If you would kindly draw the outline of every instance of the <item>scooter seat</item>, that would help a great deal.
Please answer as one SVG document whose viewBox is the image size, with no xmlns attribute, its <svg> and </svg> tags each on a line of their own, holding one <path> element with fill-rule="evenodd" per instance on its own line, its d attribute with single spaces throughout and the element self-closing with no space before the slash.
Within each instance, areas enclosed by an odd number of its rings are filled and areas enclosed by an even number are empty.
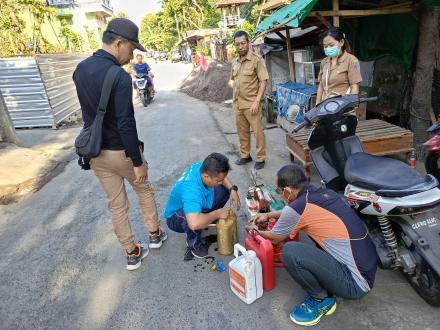
<svg viewBox="0 0 440 330">
<path fill-rule="evenodd" d="M 359 152 L 351 155 L 348 159 L 345 166 L 344 173 L 345 178 L 348 183 L 364 189 L 375 191 L 376 195 L 387 197 L 399 197 L 408 196 L 435 188 L 439 183 L 433 176 L 428 175 L 424 178 L 415 170 L 410 167 L 406 164 L 398 160 L 385 157 L 381 157 Z"/>
</svg>

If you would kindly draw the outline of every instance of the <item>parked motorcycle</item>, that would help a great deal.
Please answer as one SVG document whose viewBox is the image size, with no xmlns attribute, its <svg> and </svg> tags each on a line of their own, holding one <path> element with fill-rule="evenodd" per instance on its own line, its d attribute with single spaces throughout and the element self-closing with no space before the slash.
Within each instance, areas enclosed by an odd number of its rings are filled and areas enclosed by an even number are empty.
<svg viewBox="0 0 440 330">
<path fill-rule="evenodd" d="M 140 100 L 144 107 L 146 107 L 153 100 L 154 94 L 152 91 L 151 83 L 147 74 L 136 74 L 135 84 L 136 84 L 138 95 Z"/>
<path fill-rule="evenodd" d="M 427 132 L 435 134 L 432 138 L 425 142 L 424 145 L 428 153 L 425 162 L 425 166 L 427 173 L 428 173 L 436 177 L 437 180 L 440 181 L 440 163 L 439 165 L 440 159 L 440 123 L 437 123 L 428 128 Z"/>
<path fill-rule="evenodd" d="M 385 269 L 400 269 L 421 297 L 431 305 L 440 306 L 440 192 L 437 179 L 429 174 L 423 178 L 417 171 L 401 161 L 385 157 L 380 157 L 364 153 L 359 139 L 355 134 L 358 119 L 349 113 L 362 102 L 372 101 L 378 98 L 367 98 L 361 99 L 356 95 L 345 95 L 327 99 L 305 114 L 305 122 L 297 127 L 295 132 L 312 123 L 314 127 L 309 136 L 308 145 L 311 151 L 311 158 L 325 186 L 344 194 L 344 196 L 365 222 L 375 245 L 379 258 L 379 266 Z"/>
</svg>

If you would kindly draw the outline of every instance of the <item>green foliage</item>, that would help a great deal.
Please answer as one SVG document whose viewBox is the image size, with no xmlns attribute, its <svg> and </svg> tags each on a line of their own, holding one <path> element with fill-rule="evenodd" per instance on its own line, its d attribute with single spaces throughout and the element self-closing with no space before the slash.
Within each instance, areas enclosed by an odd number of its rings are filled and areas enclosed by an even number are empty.
<svg viewBox="0 0 440 330">
<path fill-rule="evenodd" d="M 162 10 L 156 14 L 147 14 L 142 21 L 140 29 L 140 39 L 142 44 L 148 48 L 156 50 L 169 51 L 174 48 L 176 43 L 181 35 L 186 31 L 207 28 L 217 27 L 220 20 L 220 16 L 212 6 L 217 0 L 162 0 Z"/>
<path fill-rule="evenodd" d="M 100 47 L 99 43 L 97 42 L 97 38 L 96 34 L 90 29 L 91 28 L 85 27 L 87 36 L 88 42 L 90 48 L 93 52 L 99 49 Z"/>
<path fill-rule="evenodd" d="M 28 55 L 34 52 L 39 53 L 43 53 L 59 51 L 60 49 L 50 44 L 41 32 L 41 26 L 45 21 L 52 20 L 54 16 L 54 9 L 46 6 L 45 1 L 37 0 L 0 0 L 0 56 L 24 55 Z M 23 32 L 26 24 L 21 15 L 30 13 L 32 17 L 32 35 L 28 35 Z"/>
<path fill-rule="evenodd" d="M 197 46 L 196 49 L 196 53 L 200 55 L 208 56 L 209 54 L 209 49 L 205 48 L 207 47 Z"/>
<path fill-rule="evenodd" d="M 250 38 L 252 38 L 254 30 L 256 29 L 255 25 L 245 20 L 244 20 L 242 24 L 234 29 L 234 30 L 230 37 L 227 38 L 227 43 L 229 44 L 233 44 L 233 37 L 235 33 L 239 31 L 243 31 L 247 32 Z"/>
<path fill-rule="evenodd" d="M 65 43 L 65 47 L 71 52 L 79 52 L 83 51 L 84 41 L 81 35 L 74 31 L 65 19 L 61 19 L 61 23 L 60 36 L 63 38 Z"/>
<path fill-rule="evenodd" d="M 112 17 L 117 18 L 124 18 L 129 19 L 128 15 L 124 12 L 123 11 L 119 11 Z"/>
</svg>

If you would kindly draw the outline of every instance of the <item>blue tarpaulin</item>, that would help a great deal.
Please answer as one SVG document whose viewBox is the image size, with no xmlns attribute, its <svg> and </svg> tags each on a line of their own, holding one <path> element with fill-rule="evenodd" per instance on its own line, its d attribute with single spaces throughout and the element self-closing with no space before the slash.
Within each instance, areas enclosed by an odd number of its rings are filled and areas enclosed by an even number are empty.
<svg viewBox="0 0 440 330">
<path fill-rule="evenodd" d="M 314 86 L 291 82 L 280 84 L 276 84 L 276 93 L 277 115 L 285 118 L 289 121 L 293 123 L 300 124 L 304 121 L 304 113 L 309 109 L 309 105 L 311 97 L 317 93 L 317 88 Z M 299 111 L 294 113 L 289 113 L 289 107 L 292 105 L 299 105 Z"/>
</svg>

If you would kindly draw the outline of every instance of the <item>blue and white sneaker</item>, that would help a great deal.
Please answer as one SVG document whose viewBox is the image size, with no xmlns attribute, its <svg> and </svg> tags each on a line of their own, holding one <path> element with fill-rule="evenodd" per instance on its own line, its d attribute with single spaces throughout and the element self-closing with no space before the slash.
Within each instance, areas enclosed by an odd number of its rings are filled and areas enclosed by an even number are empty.
<svg viewBox="0 0 440 330">
<path fill-rule="evenodd" d="M 126 269 L 130 271 L 138 269 L 140 267 L 142 259 L 146 258 L 149 252 L 149 249 L 147 244 L 142 243 L 142 245 L 140 242 L 135 244 L 139 249 L 139 250 L 138 254 L 128 254 L 127 252 L 127 264 Z"/>
<path fill-rule="evenodd" d="M 152 249 L 160 248 L 165 240 L 167 239 L 167 236 L 166 231 L 161 228 L 159 228 L 159 234 L 150 234 L 149 237 L 149 248 L 154 248 Z"/>
<path fill-rule="evenodd" d="M 315 300 L 312 296 L 307 296 L 302 303 L 298 306 L 290 313 L 290 317 L 293 322 L 298 325 L 307 326 L 312 326 L 317 324 L 324 315 L 330 315 L 334 313 L 336 309 L 336 301 L 335 297 L 328 297 L 322 300 Z"/>
</svg>

